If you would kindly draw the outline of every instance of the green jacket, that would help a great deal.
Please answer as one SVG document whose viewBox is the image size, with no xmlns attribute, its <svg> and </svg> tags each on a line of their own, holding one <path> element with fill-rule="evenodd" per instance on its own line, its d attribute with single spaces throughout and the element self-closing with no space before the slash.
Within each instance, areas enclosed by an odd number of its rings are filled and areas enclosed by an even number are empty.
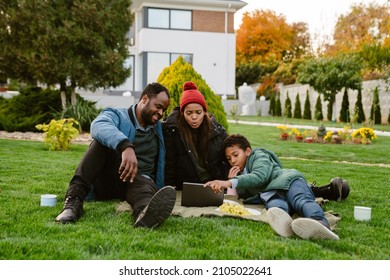
<svg viewBox="0 0 390 280">
<path fill-rule="evenodd" d="M 298 178 L 304 178 L 304 176 L 298 171 L 294 169 L 283 169 L 282 165 L 276 154 L 269 150 L 257 148 L 253 150 L 248 157 L 246 164 L 247 174 L 242 174 L 235 177 L 238 181 L 236 189 L 240 197 L 247 198 L 255 196 L 260 192 L 264 192 L 272 190 L 288 190 L 292 181 Z"/>
</svg>

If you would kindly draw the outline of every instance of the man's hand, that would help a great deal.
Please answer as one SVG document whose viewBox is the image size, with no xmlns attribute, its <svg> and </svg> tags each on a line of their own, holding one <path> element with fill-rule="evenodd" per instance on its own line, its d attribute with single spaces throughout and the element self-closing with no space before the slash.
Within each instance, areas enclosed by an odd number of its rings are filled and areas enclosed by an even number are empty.
<svg viewBox="0 0 390 280">
<path fill-rule="evenodd" d="M 228 188 L 232 186 L 231 182 L 230 181 L 214 180 L 212 181 L 207 182 L 203 185 L 205 185 L 205 187 L 211 187 L 215 193 L 220 193 L 224 188 Z"/>
<path fill-rule="evenodd" d="M 124 182 L 128 181 L 132 183 L 137 173 L 138 169 L 138 162 L 135 153 L 134 149 L 131 147 L 127 147 L 122 153 L 122 159 L 121 164 L 119 168 L 120 179 Z"/>
<path fill-rule="evenodd" d="M 240 167 L 238 166 L 234 166 L 230 168 L 228 176 L 228 179 L 231 179 L 238 175 L 240 172 Z"/>
</svg>

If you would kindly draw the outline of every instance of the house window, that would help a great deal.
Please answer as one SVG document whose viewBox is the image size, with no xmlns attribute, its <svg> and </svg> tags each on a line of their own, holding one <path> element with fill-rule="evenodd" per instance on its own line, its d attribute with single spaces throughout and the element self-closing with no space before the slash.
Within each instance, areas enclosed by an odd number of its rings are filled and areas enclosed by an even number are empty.
<svg viewBox="0 0 390 280">
<path fill-rule="evenodd" d="M 155 82 L 162 71 L 166 67 L 172 64 L 180 55 L 190 64 L 192 64 L 193 56 L 192 54 L 168 53 L 147 52 L 149 53 L 144 53 L 143 67 L 145 70 L 144 75 L 146 74 L 146 77 L 144 76 L 144 86 L 149 83 Z"/>
<path fill-rule="evenodd" d="M 145 19 L 146 19 L 145 26 L 151 28 L 173 29 L 188 30 L 192 30 L 192 11 L 182 10 L 161 9 L 153 8 L 146 8 L 147 13 Z"/>
</svg>

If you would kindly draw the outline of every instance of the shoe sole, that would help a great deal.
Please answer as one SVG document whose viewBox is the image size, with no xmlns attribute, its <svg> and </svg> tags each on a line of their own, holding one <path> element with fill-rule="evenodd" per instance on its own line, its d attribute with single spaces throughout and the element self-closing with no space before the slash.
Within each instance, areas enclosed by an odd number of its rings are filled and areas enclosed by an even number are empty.
<svg viewBox="0 0 390 280">
<path fill-rule="evenodd" d="M 331 184 L 338 189 L 336 189 L 337 193 L 337 196 L 335 200 L 339 202 L 341 201 L 342 195 L 342 187 L 343 181 L 340 177 L 336 177 L 331 180 Z"/>
<path fill-rule="evenodd" d="M 350 192 L 350 188 L 348 180 L 344 180 L 346 179 L 342 180 L 342 195 L 341 199 L 343 200 L 347 198 Z"/>
<path fill-rule="evenodd" d="M 159 226 L 163 222 L 170 216 L 175 204 L 176 198 L 176 192 L 174 188 L 169 186 L 166 186 L 157 191 L 152 198 L 146 208 L 143 212 L 144 212 L 142 217 L 138 218 L 134 224 L 135 227 L 139 227 L 154 228 Z"/>
<path fill-rule="evenodd" d="M 295 234 L 303 239 L 326 239 L 339 240 L 340 238 L 334 233 L 318 221 L 308 218 L 298 218 L 294 220 L 293 221 L 291 225 L 292 229 Z"/>
<path fill-rule="evenodd" d="M 276 207 L 271 207 L 273 208 L 268 209 L 266 213 L 268 221 L 269 224 L 274 231 L 279 235 L 285 237 L 290 237 L 294 235 L 294 233 L 291 227 L 292 219 L 290 215 L 288 213 L 281 209 Z"/>
</svg>

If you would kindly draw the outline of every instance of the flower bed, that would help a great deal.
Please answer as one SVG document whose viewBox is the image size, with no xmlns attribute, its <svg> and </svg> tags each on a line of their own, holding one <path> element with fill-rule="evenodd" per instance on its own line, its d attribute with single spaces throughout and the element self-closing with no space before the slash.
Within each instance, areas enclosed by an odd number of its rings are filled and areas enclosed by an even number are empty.
<svg viewBox="0 0 390 280">
<path fill-rule="evenodd" d="M 316 130 L 305 130 L 302 132 L 298 129 L 294 127 L 289 127 L 285 125 L 280 125 L 276 127 L 280 132 L 280 139 L 284 141 L 291 140 L 299 142 L 310 143 L 321 143 L 344 144 L 371 144 L 377 137 L 373 129 L 372 128 L 364 127 L 352 131 L 350 127 L 346 126 L 342 129 L 334 131 L 325 132 L 323 125 L 322 125 Z M 321 131 L 319 134 L 319 130 Z"/>
</svg>

